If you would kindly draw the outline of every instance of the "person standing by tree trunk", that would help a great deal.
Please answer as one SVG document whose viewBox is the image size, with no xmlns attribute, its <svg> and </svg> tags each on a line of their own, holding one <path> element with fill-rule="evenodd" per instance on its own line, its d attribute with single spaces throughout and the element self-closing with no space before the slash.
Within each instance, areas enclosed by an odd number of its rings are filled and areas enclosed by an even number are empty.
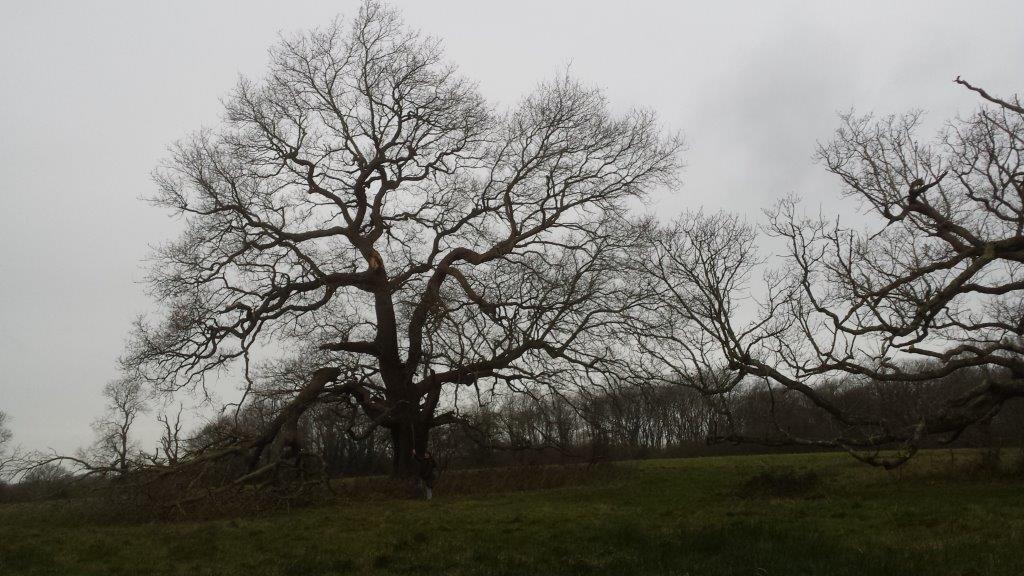
<svg viewBox="0 0 1024 576">
<path fill-rule="evenodd" d="M 424 451 L 421 457 L 413 449 L 413 456 L 418 464 L 417 484 L 418 492 L 426 500 L 432 500 L 432 490 L 436 479 L 439 474 L 436 461 L 429 451 Z"/>
</svg>

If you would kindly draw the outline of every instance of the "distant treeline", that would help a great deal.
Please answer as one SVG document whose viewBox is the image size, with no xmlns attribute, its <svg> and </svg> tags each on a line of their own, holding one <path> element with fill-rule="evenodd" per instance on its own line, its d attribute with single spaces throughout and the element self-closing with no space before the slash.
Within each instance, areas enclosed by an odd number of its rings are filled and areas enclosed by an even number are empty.
<svg viewBox="0 0 1024 576">
<path fill-rule="evenodd" d="M 434 429 L 429 447 L 443 466 L 453 468 L 736 453 L 788 452 L 815 449 L 814 445 L 793 445 L 791 437 L 826 440 L 835 438 L 844 425 L 812 406 L 807 396 L 754 381 L 726 395 L 711 397 L 681 385 L 607 387 L 598 394 L 547 394 L 541 397 L 515 393 L 504 399 L 462 410 L 456 423 Z M 391 469 L 391 441 L 388 429 L 376 428 L 358 412 L 317 405 L 303 416 L 298 431 L 303 452 L 320 457 L 324 470 L 331 476 L 388 473 Z M 819 385 L 846 412 L 885 422 L 888 427 L 913 427 L 926 414 L 978 384 L 983 375 L 979 370 L 962 370 L 943 379 L 918 382 L 833 381 Z M 1024 402 L 1010 401 L 997 413 L 956 437 L 932 440 L 924 446 L 976 447 L 1024 446 Z M 218 435 L 238 434 L 237 425 L 255 432 L 264 428 L 276 409 L 258 402 L 237 421 L 230 419 L 206 427 L 188 443 L 193 449 L 216 444 Z M 741 437 L 761 442 L 736 444 L 729 439 Z"/>
<path fill-rule="evenodd" d="M 792 439 L 834 438 L 844 425 L 812 406 L 808 396 L 751 382 L 723 396 L 711 397 L 681 385 L 607 387 L 599 394 L 547 394 L 542 396 L 519 394 L 461 411 L 455 423 L 434 429 L 429 448 L 444 469 L 584 462 L 640 458 L 783 452 L 818 449 L 813 444 L 793 445 Z M 393 454 L 389 430 L 373 426 L 362 413 L 344 405 L 317 405 L 302 415 L 297 432 L 307 473 L 336 477 L 391 473 Z M 920 382 L 833 381 L 818 386 L 845 412 L 883 421 L 888 426 L 916 426 L 923 415 L 978 384 L 985 375 L 979 370 L 962 370 L 943 379 Z M 175 444 L 174 459 L 186 460 L 217 451 L 240 438 L 260 433 L 278 411 L 273 394 L 251 404 L 236 417 L 223 417 L 186 438 L 166 438 L 163 445 Z M 955 437 L 929 440 L 925 447 L 1024 447 L 1024 401 L 1009 401 L 997 413 Z M 32 469 L 16 486 L 0 486 L 0 501 L 71 496 L 106 482 L 99 478 L 80 480 L 56 463 Z M 215 486 L 241 472 L 246 464 L 242 457 L 218 460 L 216 468 L 205 470 L 203 482 Z M 136 464 L 151 471 L 172 463 L 165 458 Z M 740 436 L 748 441 L 740 443 L 729 441 Z"/>
</svg>

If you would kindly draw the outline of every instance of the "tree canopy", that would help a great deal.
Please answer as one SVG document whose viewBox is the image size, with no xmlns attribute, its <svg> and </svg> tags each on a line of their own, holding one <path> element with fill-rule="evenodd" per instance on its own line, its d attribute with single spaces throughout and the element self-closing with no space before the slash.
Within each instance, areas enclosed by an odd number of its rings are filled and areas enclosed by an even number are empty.
<svg viewBox="0 0 1024 576">
<path fill-rule="evenodd" d="M 777 393 L 800 393 L 833 419 L 836 433 L 832 438 L 802 439 L 779 427 L 771 437 L 754 440 L 842 447 L 865 459 L 890 466 L 900 464 L 929 436 L 951 441 L 971 425 L 991 418 L 1007 400 L 1024 396 L 1024 109 L 1018 99 L 1004 101 L 958 78 L 956 82 L 980 94 L 983 106 L 972 116 L 951 121 L 932 142 L 919 136 L 920 112 L 888 117 L 845 115 L 832 141 L 820 146 L 817 157 L 838 180 L 843 194 L 866 208 L 873 221 L 866 229 L 849 228 L 840 219 L 806 215 L 796 199 L 784 199 L 768 212 L 766 224 L 760 228 L 727 214 L 692 214 L 655 234 L 645 268 L 659 291 L 658 325 L 639 337 L 650 376 L 672 378 L 714 394 L 725 394 L 753 378 Z M 965 392 L 932 396 L 914 419 L 889 419 L 871 406 L 844 404 L 828 381 L 884 384 L 938 381 L 961 371 L 979 379 Z M 759 234 L 781 239 L 785 252 L 759 285 L 750 274 L 760 268 Z M 757 304 L 753 320 L 745 321 L 740 308 L 753 296 Z M 897 446 L 907 449 L 897 457 L 878 457 L 878 448 Z M 749 441 L 726 430 L 725 437 Z"/>
<path fill-rule="evenodd" d="M 295 423 L 307 407 L 320 402 L 356 403 L 373 423 L 391 429 L 397 473 L 410 473 L 412 449 L 424 450 L 429 429 L 451 420 L 436 410 L 445 391 L 481 381 L 509 382 L 558 371 L 594 369 L 608 356 L 607 337 L 634 299 L 622 262 L 638 240 L 626 217 L 627 204 L 654 187 L 673 183 L 679 163 L 680 139 L 663 131 L 652 111 L 611 112 L 601 92 L 563 76 L 541 84 L 510 111 L 498 112 L 445 59 L 437 41 L 406 28 L 394 12 L 371 1 L 352 20 L 284 40 L 272 50 L 269 69 L 262 80 L 242 80 L 226 102 L 223 123 L 178 142 L 155 176 L 159 191 L 151 201 L 184 218 L 185 232 L 156 251 L 149 286 L 165 308 L 160 321 L 139 321 L 124 362 L 127 369 L 167 392 L 204 386 L 207 375 L 236 361 L 242 363 L 252 392 L 251 354 L 277 348 L 286 360 L 263 368 L 289 400 L 265 434 L 241 442 L 256 470 L 295 455 Z"/>
</svg>

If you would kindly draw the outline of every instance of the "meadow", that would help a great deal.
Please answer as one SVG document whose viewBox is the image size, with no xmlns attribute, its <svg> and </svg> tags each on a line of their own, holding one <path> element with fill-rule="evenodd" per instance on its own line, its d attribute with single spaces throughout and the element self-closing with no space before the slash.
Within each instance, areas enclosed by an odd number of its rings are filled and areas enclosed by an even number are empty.
<svg viewBox="0 0 1024 576">
<path fill-rule="evenodd" d="M 923 453 L 901 470 L 890 472 L 860 464 L 845 454 L 741 456 L 635 461 L 605 465 L 571 483 L 552 488 L 519 489 L 506 483 L 485 491 L 458 488 L 465 473 L 450 473 L 441 479 L 432 502 L 390 497 L 343 496 L 309 507 L 247 517 L 165 522 L 111 522 L 75 512 L 74 501 L 0 505 L 0 575 L 161 575 L 510 574 L 807 575 L 936 574 L 1018 575 L 1024 573 L 1024 475 L 986 472 L 976 467 L 977 453 L 933 451 Z"/>
</svg>

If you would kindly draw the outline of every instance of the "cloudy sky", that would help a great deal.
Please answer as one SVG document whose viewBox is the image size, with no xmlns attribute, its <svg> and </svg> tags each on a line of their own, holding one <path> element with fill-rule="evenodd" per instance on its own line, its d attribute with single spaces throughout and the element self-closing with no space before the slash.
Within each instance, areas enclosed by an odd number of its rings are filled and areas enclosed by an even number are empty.
<svg viewBox="0 0 1024 576">
<path fill-rule="evenodd" d="M 217 123 L 222 98 L 241 75 L 259 76 L 278 33 L 309 29 L 356 10 L 358 1 L 304 2 L 65 2 L 6 2 L 0 14 L 0 409 L 10 414 L 17 439 L 26 447 L 68 450 L 90 442 L 90 422 L 102 411 L 101 388 L 111 376 L 131 320 L 151 307 L 141 281 L 148 247 L 173 236 L 178 224 L 139 199 L 153 189 L 149 176 L 168 144 L 192 130 Z M 475 1 L 394 1 L 412 26 L 443 39 L 449 56 L 497 105 L 509 104 L 567 66 L 584 82 L 604 87 L 614 108 L 655 108 L 668 126 L 683 131 L 688 143 L 683 187 L 656 197 L 650 209 L 666 213 L 692 208 L 737 210 L 754 218 L 781 195 L 795 193 L 827 211 L 835 208 L 836 187 L 811 160 L 816 141 L 827 139 L 843 109 L 889 113 L 922 107 L 933 125 L 974 108 L 976 99 L 950 81 L 958 74 L 1001 95 L 1024 91 L 1024 2 L 861 2 Z"/>
</svg>

